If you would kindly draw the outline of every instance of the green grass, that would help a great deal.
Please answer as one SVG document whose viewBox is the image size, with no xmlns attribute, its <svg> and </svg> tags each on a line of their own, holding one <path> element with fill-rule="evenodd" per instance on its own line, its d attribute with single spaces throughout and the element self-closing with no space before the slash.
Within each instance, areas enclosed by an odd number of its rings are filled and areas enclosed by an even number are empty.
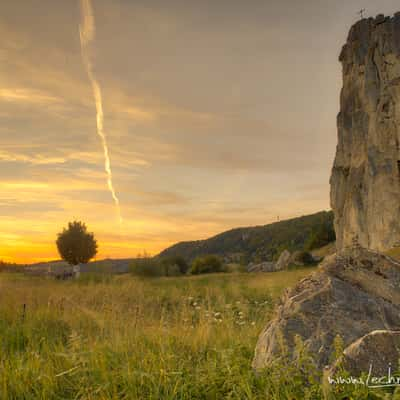
<svg viewBox="0 0 400 400">
<path fill-rule="evenodd" d="M 220 274 L 171 278 L 140 279 L 130 276 L 107 276 L 102 279 L 85 278 L 77 281 L 58 281 L 42 278 L 27 279 L 20 275 L 0 274 L 0 399 L 263 399 L 317 399 L 320 394 L 319 386 L 299 374 L 297 366 L 292 366 L 287 375 L 277 375 L 272 372 L 256 375 L 250 368 L 257 337 L 271 316 L 276 302 L 283 289 L 293 284 L 314 270 L 307 268 L 292 271 L 262 274 Z"/>
</svg>

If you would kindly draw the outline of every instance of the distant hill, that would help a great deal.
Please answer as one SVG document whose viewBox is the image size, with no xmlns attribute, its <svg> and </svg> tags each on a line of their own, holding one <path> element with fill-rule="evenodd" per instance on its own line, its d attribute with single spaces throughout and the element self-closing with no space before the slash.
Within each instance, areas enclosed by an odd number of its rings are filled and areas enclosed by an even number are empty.
<svg viewBox="0 0 400 400">
<path fill-rule="evenodd" d="M 290 251 L 301 250 L 309 251 L 323 246 L 335 240 L 335 235 L 333 225 L 333 211 L 323 211 L 314 214 L 277 222 L 262 226 L 238 228 L 227 231 L 205 240 L 182 242 L 176 244 L 159 253 L 158 257 L 181 256 L 190 261 L 199 256 L 210 254 L 218 255 L 227 261 L 247 263 L 251 261 L 256 262 L 275 260 L 285 248 Z"/>
</svg>

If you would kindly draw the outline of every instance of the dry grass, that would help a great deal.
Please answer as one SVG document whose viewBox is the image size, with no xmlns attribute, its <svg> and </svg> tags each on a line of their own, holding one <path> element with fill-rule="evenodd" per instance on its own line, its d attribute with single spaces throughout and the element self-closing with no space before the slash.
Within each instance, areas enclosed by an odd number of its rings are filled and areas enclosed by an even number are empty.
<svg viewBox="0 0 400 400">
<path fill-rule="evenodd" d="M 400 247 L 395 247 L 385 252 L 385 254 L 386 254 L 397 260 L 400 260 Z"/>
<path fill-rule="evenodd" d="M 143 280 L 130 276 L 87 277 L 75 282 L 62 282 L 41 278 L 27 278 L 21 275 L 0 274 L 0 399 L 174 399 L 265 398 L 267 382 L 261 377 L 256 377 L 250 369 L 253 351 L 258 335 L 272 314 L 273 305 L 284 288 L 292 285 L 314 269 L 309 269 L 263 274 L 217 274 L 205 276 L 149 279 Z"/>
</svg>

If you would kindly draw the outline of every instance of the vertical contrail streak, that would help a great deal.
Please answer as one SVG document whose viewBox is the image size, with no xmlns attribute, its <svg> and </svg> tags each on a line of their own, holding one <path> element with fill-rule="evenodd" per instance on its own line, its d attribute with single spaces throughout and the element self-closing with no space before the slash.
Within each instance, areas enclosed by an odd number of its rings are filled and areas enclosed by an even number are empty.
<svg viewBox="0 0 400 400">
<path fill-rule="evenodd" d="M 102 95 L 100 86 L 95 76 L 88 49 L 90 42 L 94 39 L 95 33 L 95 25 L 93 12 L 90 0 L 80 0 L 82 19 L 82 21 L 79 27 L 82 58 L 85 66 L 88 77 L 92 87 L 96 108 L 97 133 L 101 140 L 104 153 L 104 165 L 107 176 L 107 184 L 116 206 L 120 223 L 122 223 L 122 218 L 119 200 L 116 194 L 113 184 L 111 167 L 108 147 L 106 138 L 103 127 L 104 116 L 103 114 Z"/>
</svg>

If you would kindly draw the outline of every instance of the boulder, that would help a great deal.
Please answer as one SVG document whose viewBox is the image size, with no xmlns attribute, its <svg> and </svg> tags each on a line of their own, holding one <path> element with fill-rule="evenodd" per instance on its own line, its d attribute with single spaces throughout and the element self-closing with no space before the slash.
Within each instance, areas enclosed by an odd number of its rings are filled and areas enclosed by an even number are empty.
<svg viewBox="0 0 400 400">
<path fill-rule="evenodd" d="M 247 272 L 273 272 L 285 269 L 288 265 L 291 259 L 291 254 L 288 250 L 284 250 L 280 255 L 280 256 L 276 262 L 266 261 L 259 263 L 249 263 L 247 267 Z"/>
<path fill-rule="evenodd" d="M 353 342 L 344 350 L 343 354 L 328 371 L 327 375 L 333 378 L 340 373 L 342 367 L 353 376 L 358 377 L 363 373 L 378 377 L 387 375 L 389 370 L 392 372 L 398 371 L 398 366 L 400 358 L 400 331 L 380 330 L 376 330 L 367 334 Z"/>
<path fill-rule="evenodd" d="M 248 264 L 246 268 L 247 270 L 247 272 L 261 272 L 262 270 L 261 262 L 257 264 L 252 262 Z"/>
<path fill-rule="evenodd" d="M 269 365 L 282 354 L 281 339 L 283 338 L 291 355 L 295 344 L 295 336 L 299 335 L 312 356 L 316 365 L 321 368 L 329 364 L 329 359 L 334 350 L 333 344 L 336 334 L 340 336 L 346 346 L 374 330 L 400 330 L 400 264 L 389 257 L 360 248 L 350 255 L 344 256 L 333 255 L 325 259 L 317 271 L 302 280 L 293 288 L 285 293 L 274 317 L 260 335 L 256 347 L 253 368 L 260 369 Z"/>
<path fill-rule="evenodd" d="M 280 255 L 276 263 L 275 268 L 276 271 L 282 270 L 287 268 L 290 262 L 291 257 L 291 253 L 287 250 L 285 249 Z"/>
<path fill-rule="evenodd" d="M 250 272 L 273 272 L 276 270 L 275 263 L 266 261 L 265 262 L 257 263 L 250 263 L 247 267 L 247 271 Z"/>
</svg>

